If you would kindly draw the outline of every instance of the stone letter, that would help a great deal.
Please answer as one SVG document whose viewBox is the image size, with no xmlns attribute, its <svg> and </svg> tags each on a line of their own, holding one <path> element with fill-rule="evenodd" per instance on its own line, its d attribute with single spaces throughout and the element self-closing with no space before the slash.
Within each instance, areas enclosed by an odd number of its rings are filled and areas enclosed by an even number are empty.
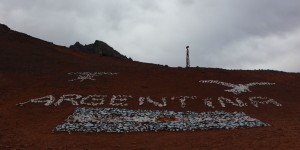
<svg viewBox="0 0 300 150">
<path fill-rule="evenodd" d="M 218 99 L 222 107 L 226 107 L 224 101 L 227 103 L 232 104 L 234 106 L 243 107 L 248 105 L 237 98 L 236 99 L 236 103 L 231 100 L 227 98 L 222 97 L 218 97 Z"/>
<path fill-rule="evenodd" d="M 258 107 L 258 104 L 267 104 L 271 103 L 278 107 L 280 107 L 283 105 L 279 103 L 273 99 L 272 99 L 265 97 L 249 97 L 249 99 L 251 103 L 254 107 Z M 256 99 L 258 100 L 255 100 Z"/>
<path fill-rule="evenodd" d="M 44 103 L 44 106 L 49 106 L 55 101 L 55 97 L 51 95 L 47 95 L 49 96 L 45 96 L 40 98 L 32 99 L 28 101 L 21 103 L 20 103 L 16 105 L 23 106 L 24 104 L 31 103 Z"/>
<path fill-rule="evenodd" d="M 115 95 L 117 96 L 113 95 L 110 102 L 110 105 L 115 106 L 128 106 L 128 103 L 122 103 L 125 102 L 129 99 L 127 98 L 132 98 L 132 96 L 128 95 L 130 96 L 124 95 Z M 116 101 L 119 101 L 119 103 L 116 103 Z"/>
<path fill-rule="evenodd" d="M 75 94 L 68 94 L 66 95 L 62 95 L 59 99 L 59 100 L 53 105 L 58 106 L 64 101 L 68 101 L 72 103 L 70 104 L 77 106 L 79 105 L 77 101 L 79 99 L 83 96 Z"/>
<path fill-rule="evenodd" d="M 163 107 L 167 106 L 166 99 L 164 96 L 162 99 L 162 103 L 161 103 L 154 101 L 148 96 L 149 97 L 140 97 L 139 100 L 139 105 L 143 105 L 145 100 L 147 100 L 148 103 L 151 103 L 155 106 L 159 107 Z"/>
<path fill-rule="evenodd" d="M 203 100 L 205 105 L 211 108 L 215 108 L 213 105 L 212 100 L 213 99 L 208 97 L 205 99 L 201 99 Z"/>
<path fill-rule="evenodd" d="M 81 99 L 80 104 L 85 105 L 89 105 L 87 106 L 93 105 L 91 106 L 103 105 L 104 103 L 106 97 L 107 99 L 107 95 L 89 95 L 86 97 L 82 98 L 82 101 Z M 86 102 L 89 98 L 92 102 L 88 103 Z M 92 101 L 100 101 L 99 103 L 95 103 Z"/>
</svg>

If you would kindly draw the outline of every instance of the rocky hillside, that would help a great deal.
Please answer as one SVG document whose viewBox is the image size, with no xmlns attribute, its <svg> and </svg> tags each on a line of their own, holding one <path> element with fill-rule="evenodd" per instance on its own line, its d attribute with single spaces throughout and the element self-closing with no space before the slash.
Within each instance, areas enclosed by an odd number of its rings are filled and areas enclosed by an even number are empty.
<svg viewBox="0 0 300 150">
<path fill-rule="evenodd" d="M 121 54 L 117 51 L 115 50 L 110 46 L 104 42 L 102 41 L 96 40 L 94 43 L 86 45 L 82 45 L 81 43 L 77 42 L 73 45 L 70 46 L 70 48 L 76 50 L 88 53 L 97 54 L 101 55 L 102 56 L 117 57 L 115 58 L 126 59 L 131 60 L 131 59 L 126 57 L 126 56 Z"/>
<path fill-rule="evenodd" d="M 4 25 L 0 25 L 0 150 L 27 149 L 72 149 L 76 150 L 87 149 L 234 149 L 300 149 L 300 93 L 300 74 L 274 71 L 254 70 L 230 70 L 207 68 L 175 68 L 108 57 L 99 57 L 99 55 L 81 52 L 53 44 L 10 29 Z M 209 129 L 189 131 L 180 130 L 176 131 L 165 130 L 155 132 L 158 126 L 152 123 L 145 124 L 151 120 L 158 124 L 187 125 L 191 127 L 200 127 L 209 125 Z M 155 131 L 122 133 L 98 132 L 90 132 L 86 129 L 94 127 L 105 126 L 105 131 L 111 131 L 113 125 L 118 125 L 117 129 L 124 124 L 126 128 L 120 130 L 141 131 L 136 127 L 155 127 Z M 101 41 L 84 47 L 99 47 L 102 56 Z M 179 112 L 188 113 L 189 116 L 195 116 L 194 119 L 180 117 Z M 64 132 L 64 126 L 78 131 Z M 266 125 L 253 127 L 259 123 L 258 119 Z M 68 125 L 78 124 L 79 128 L 72 128 Z M 146 116 L 142 113 L 135 113 L 140 110 L 150 115 Z M 109 115 L 112 109 L 116 114 Z M 183 120 L 192 120 L 186 124 Z M 132 126 L 127 126 L 132 119 Z M 196 122 L 203 121 L 204 125 Z M 125 109 L 131 111 L 124 111 L 120 109 Z M 238 125 L 242 127 L 233 128 Z"/>
</svg>

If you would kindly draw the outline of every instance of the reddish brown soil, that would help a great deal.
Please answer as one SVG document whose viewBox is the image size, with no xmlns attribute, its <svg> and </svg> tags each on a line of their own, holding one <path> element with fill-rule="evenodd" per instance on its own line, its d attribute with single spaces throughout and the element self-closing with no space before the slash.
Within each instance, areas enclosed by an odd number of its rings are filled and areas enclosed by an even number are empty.
<svg viewBox="0 0 300 150">
<path fill-rule="evenodd" d="M 158 65 L 134 62 L 76 52 L 64 47 L 58 46 L 17 32 L 4 30 L 0 32 L 0 149 L 300 149 L 300 74 L 271 71 L 232 71 L 219 69 L 197 68 L 186 69 L 180 68 L 170 68 Z M 78 94 L 82 95 L 97 94 L 113 95 L 122 94 L 131 95 L 135 98 L 129 102 L 128 109 L 153 109 L 183 111 L 195 111 L 199 112 L 221 110 L 229 112 L 242 111 L 248 115 L 270 124 L 270 127 L 227 130 L 215 130 L 188 132 L 158 132 L 130 133 L 119 134 L 113 133 L 77 133 L 53 132 L 51 131 L 74 111 L 75 106 L 65 103 L 58 107 L 46 107 L 41 104 L 29 104 L 19 107 L 15 104 L 44 96 L 53 94 L 57 98 L 64 94 Z M 251 87 L 252 93 L 244 93 L 238 96 L 242 101 L 251 96 L 263 96 L 271 98 L 282 104 L 282 108 L 271 104 L 267 105 L 262 105 L 258 108 L 251 106 L 241 108 L 232 106 L 222 108 L 219 104 L 215 104 L 216 108 L 212 109 L 206 106 L 202 102 L 187 101 L 187 107 L 181 109 L 179 101 L 170 101 L 166 107 L 160 108 L 149 105 L 138 106 L 138 96 L 150 96 L 154 98 L 177 96 L 196 96 L 200 98 L 211 97 L 215 99 L 220 96 L 234 98 L 233 94 L 224 91 L 226 87 L 210 84 L 200 84 L 198 80 L 218 80 L 233 83 L 266 82 L 275 82 L 275 86 L 263 86 Z M 95 81 L 69 82 L 70 77 L 67 72 L 84 72 L 119 72 L 117 76 L 98 76 Z M 111 107 L 108 101 L 101 107 Z"/>
</svg>

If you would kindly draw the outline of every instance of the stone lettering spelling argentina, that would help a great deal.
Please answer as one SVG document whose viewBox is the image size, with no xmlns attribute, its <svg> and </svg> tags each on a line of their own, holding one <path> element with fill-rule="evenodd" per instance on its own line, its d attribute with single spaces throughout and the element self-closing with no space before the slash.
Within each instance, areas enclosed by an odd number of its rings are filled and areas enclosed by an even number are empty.
<svg viewBox="0 0 300 150">
<path fill-rule="evenodd" d="M 232 98 L 228 98 L 221 96 L 216 99 L 213 99 L 209 97 L 205 98 L 199 98 L 196 96 L 182 96 L 164 97 L 156 99 L 152 98 L 149 96 L 134 97 L 130 95 L 111 95 L 113 96 L 105 95 L 96 95 L 98 94 L 84 96 L 77 94 L 65 94 L 57 98 L 53 95 L 49 95 L 42 97 L 33 99 L 17 104 L 17 106 L 23 106 L 30 103 L 42 104 L 45 106 L 53 106 L 55 107 L 60 106 L 63 104 L 77 106 L 100 106 L 106 104 L 113 106 L 127 107 L 131 101 L 135 100 L 138 102 L 139 106 L 148 105 L 156 107 L 161 107 L 159 108 L 167 107 L 168 101 L 177 101 L 181 108 L 185 108 L 189 103 L 189 101 L 194 101 L 199 100 L 197 101 L 201 103 L 210 108 L 214 108 L 217 106 L 221 107 L 225 107 L 229 105 L 237 107 L 258 107 L 262 105 L 270 104 L 280 108 L 282 105 L 273 99 L 266 97 L 256 96 L 258 97 L 250 97 L 246 99 Z"/>
</svg>

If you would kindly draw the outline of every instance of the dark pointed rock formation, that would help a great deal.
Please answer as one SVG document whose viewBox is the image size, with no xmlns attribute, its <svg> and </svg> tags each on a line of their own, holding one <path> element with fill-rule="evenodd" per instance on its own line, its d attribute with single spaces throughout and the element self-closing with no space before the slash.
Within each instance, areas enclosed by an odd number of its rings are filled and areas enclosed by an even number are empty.
<svg viewBox="0 0 300 150">
<path fill-rule="evenodd" d="M 102 56 L 114 57 L 116 58 L 132 60 L 121 54 L 117 51 L 115 50 L 110 46 L 104 42 L 97 40 L 94 43 L 86 45 L 83 45 L 78 42 L 77 42 L 73 45 L 70 46 L 70 48 L 76 50 L 88 53 L 97 54 L 101 55 Z"/>
</svg>

